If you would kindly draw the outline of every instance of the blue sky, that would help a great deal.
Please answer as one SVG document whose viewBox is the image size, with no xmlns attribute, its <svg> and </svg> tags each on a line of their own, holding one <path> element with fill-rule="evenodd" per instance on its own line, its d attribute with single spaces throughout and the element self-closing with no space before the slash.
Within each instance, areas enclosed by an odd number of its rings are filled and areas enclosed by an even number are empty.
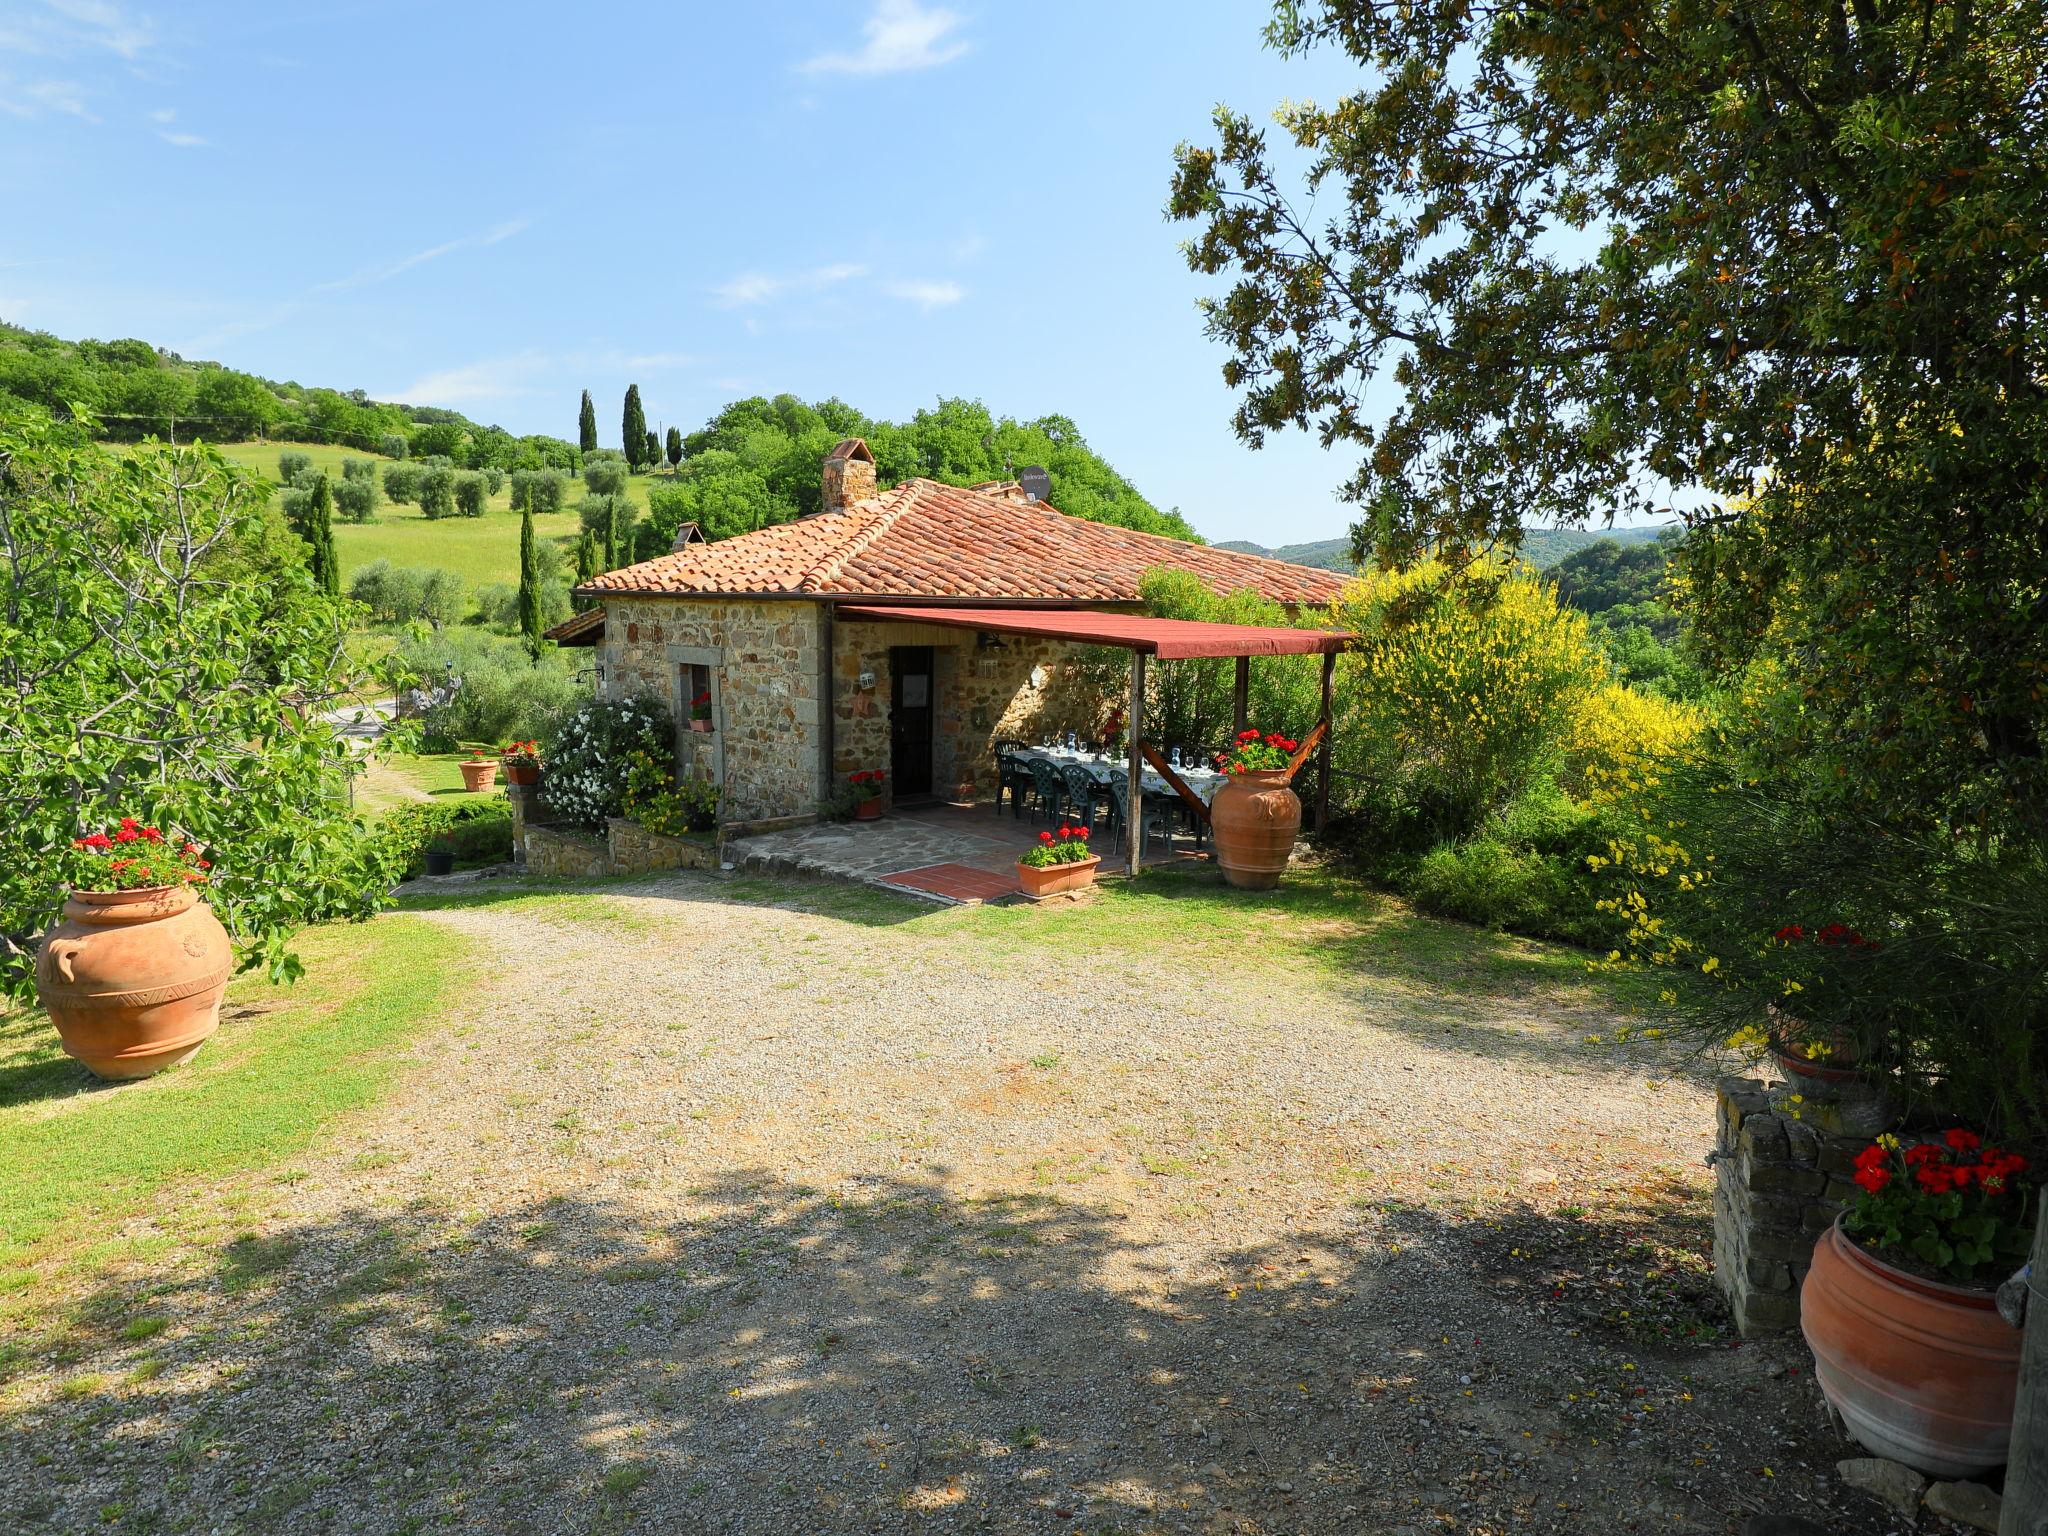
<svg viewBox="0 0 2048 1536">
<path fill-rule="evenodd" d="M 124 0 L 0 1 L 0 316 L 71 337 L 132 335 L 263 374 L 457 409 L 515 430 L 573 436 L 578 390 L 589 387 L 610 438 L 626 383 L 640 383 L 650 421 L 693 429 L 731 397 L 756 393 L 837 394 L 872 414 L 901 417 L 942 394 L 978 397 L 1001 415 L 1064 413 L 1158 505 L 1180 507 L 1208 537 L 1279 543 L 1342 534 L 1350 513 L 1332 494 L 1349 466 L 1296 434 L 1248 451 L 1229 432 L 1230 397 L 1192 304 L 1201 291 L 1162 212 L 1175 142 L 1204 136 L 1216 101 L 1263 114 L 1285 97 L 1331 97 L 1353 82 L 1337 57 L 1286 62 L 1261 47 L 1262 3 L 994 4 L 987 0 L 572 7 L 555 4 L 129 4 Z"/>
</svg>

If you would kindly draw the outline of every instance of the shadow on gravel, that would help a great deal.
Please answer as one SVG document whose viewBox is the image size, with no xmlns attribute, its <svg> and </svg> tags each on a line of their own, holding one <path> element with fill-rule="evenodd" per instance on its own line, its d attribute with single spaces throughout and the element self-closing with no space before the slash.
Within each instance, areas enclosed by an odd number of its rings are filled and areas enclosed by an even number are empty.
<svg viewBox="0 0 2048 1536">
<path fill-rule="evenodd" d="M 1561 1253 L 1509 1264 L 1497 1248 L 1515 1232 L 1400 1210 L 1341 1242 L 1307 1237 L 1229 1252 L 1126 1242 L 1117 1212 L 1036 1195 L 964 1200 L 939 1178 L 876 1178 L 831 1195 L 738 1171 L 658 1207 L 556 1197 L 465 1222 L 457 1206 L 358 1214 L 226 1243 L 210 1272 L 136 1293 L 113 1285 L 78 1307 L 61 1390 L 27 1398 L 0 1434 L 0 1486 L 31 1491 L 12 1511 L 32 1530 L 300 1532 L 861 1532 L 875 1530 L 1137 1533 L 1722 1531 L 1757 1504 L 1758 1465 L 1774 1464 L 1777 1489 L 1802 1488 L 1802 1457 L 1821 1456 L 1801 1393 L 1723 1352 L 1684 1369 L 1613 1348 L 1528 1297 L 1563 1264 L 1591 1276 L 1638 1256 L 1558 1217 L 1542 1233 Z M 1490 1282 L 1520 1270 L 1511 1295 Z"/>
</svg>

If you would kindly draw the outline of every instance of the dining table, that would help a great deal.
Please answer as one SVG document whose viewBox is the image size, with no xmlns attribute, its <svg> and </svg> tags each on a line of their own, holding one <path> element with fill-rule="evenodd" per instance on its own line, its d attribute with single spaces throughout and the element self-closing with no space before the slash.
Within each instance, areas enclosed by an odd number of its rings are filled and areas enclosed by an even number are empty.
<svg viewBox="0 0 2048 1536">
<path fill-rule="evenodd" d="M 1035 759 L 1059 767 L 1078 766 L 1098 783 L 1106 785 L 1124 778 L 1127 772 L 1126 759 L 1080 748 L 1070 748 L 1060 745 L 1042 745 L 1017 748 L 1012 755 L 1028 760 Z M 1205 805 L 1211 803 L 1228 776 L 1212 769 L 1188 764 L 1174 767 L 1176 774 Z M 1143 771 L 1142 783 L 1145 794 L 1177 798 L 1173 786 L 1148 764 Z"/>
</svg>

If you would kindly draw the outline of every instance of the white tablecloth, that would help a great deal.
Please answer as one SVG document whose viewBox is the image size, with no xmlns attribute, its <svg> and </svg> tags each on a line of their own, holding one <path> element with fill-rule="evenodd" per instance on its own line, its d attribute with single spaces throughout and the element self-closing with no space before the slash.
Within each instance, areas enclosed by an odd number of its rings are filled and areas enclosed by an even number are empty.
<svg viewBox="0 0 2048 1536">
<path fill-rule="evenodd" d="M 1125 760 L 1105 757 L 1083 751 L 1070 751 L 1063 747 L 1025 747 L 1014 754 L 1027 760 L 1036 759 L 1059 767 L 1078 766 L 1098 782 L 1106 785 L 1114 780 L 1123 780 L 1127 772 Z M 1226 776 L 1211 769 L 1187 766 L 1176 770 L 1183 782 L 1207 805 L 1226 781 Z M 1147 764 L 1142 780 L 1146 793 L 1178 798 L 1170 784 Z"/>
</svg>

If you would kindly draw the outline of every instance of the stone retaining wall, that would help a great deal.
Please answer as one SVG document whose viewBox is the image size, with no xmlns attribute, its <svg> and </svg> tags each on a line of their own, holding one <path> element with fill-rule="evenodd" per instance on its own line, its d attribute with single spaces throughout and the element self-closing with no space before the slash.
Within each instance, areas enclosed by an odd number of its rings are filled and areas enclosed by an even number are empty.
<svg viewBox="0 0 2048 1536">
<path fill-rule="evenodd" d="M 1854 1158 L 1872 1139 L 1867 1134 L 1840 1134 L 1817 1125 L 1805 1106 L 1790 1103 L 1790 1090 L 1750 1078 L 1727 1077 L 1719 1081 L 1713 1252 L 1715 1281 L 1730 1304 L 1739 1333 L 1748 1338 L 1789 1330 L 1799 1323 L 1799 1286 L 1809 1266 L 1812 1247 L 1858 1191 L 1851 1178 Z"/>
<path fill-rule="evenodd" d="M 515 865 L 523 873 L 537 877 L 591 879 L 682 868 L 717 870 L 721 864 L 721 850 L 716 836 L 674 838 L 657 834 L 629 820 L 612 818 L 602 839 L 578 829 L 550 821 L 537 789 L 523 786 L 506 787 L 512 805 Z"/>
</svg>

